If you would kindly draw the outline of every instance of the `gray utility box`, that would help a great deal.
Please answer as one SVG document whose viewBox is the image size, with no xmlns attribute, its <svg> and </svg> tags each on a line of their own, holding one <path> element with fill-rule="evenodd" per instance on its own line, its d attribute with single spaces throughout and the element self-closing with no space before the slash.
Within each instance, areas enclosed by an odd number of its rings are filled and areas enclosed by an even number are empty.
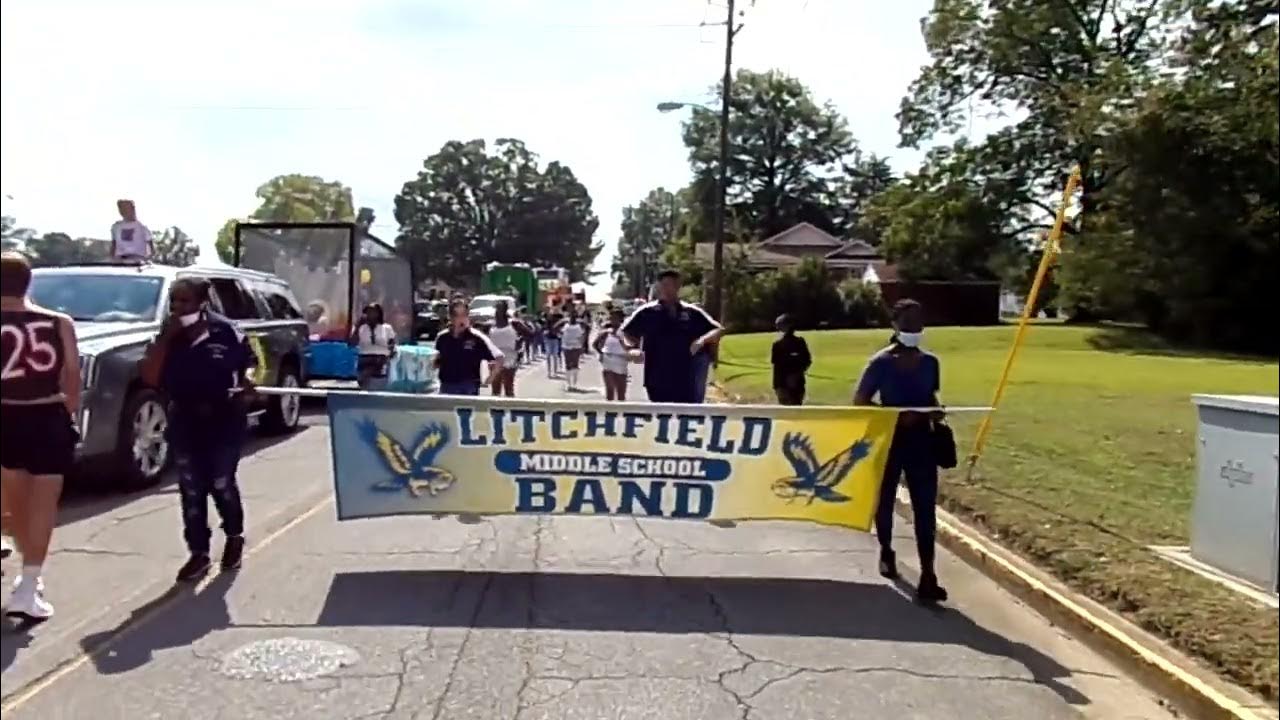
<svg viewBox="0 0 1280 720">
<path fill-rule="evenodd" d="M 1280 546 L 1280 489 L 1277 478 L 1280 426 L 1280 405 L 1276 397 L 1254 396 L 1192 395 L 1198 411 L 1197 446 L 1197 483 L 1191 526 L 1191 553 L 1194 558 L 1258 587 L 1276 592 Z"/>
</svg>

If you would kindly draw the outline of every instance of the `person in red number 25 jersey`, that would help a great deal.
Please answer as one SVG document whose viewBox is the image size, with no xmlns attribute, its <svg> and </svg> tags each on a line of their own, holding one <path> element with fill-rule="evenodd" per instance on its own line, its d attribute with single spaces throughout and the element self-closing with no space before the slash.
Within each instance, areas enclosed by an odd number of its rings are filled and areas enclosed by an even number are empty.
<svg viewBox="0 0 1280 720">
<path fill-rule="evenodd" d="M 10 525 L 22 559 L 22 572 L 5 607 L 5 614 L 26 621 L 44 621 L 53 615 L 53 607 L 45 598 L 41 570 L 49 548 L 64 477 L 73 462 L 78 435 L 72 421 L 79 408 L 81 385 L 78 350 L 71 318 L 35 305 L 26 297 L 33 273 L 25 257 L 15 253 L 4 253 L 0 260 L 0 321 L 2 374 L 0 378 L 0 400 L 4 416 L 0 426 L 0 462 L 4 509 L 10 513 Z"/>
</svg>

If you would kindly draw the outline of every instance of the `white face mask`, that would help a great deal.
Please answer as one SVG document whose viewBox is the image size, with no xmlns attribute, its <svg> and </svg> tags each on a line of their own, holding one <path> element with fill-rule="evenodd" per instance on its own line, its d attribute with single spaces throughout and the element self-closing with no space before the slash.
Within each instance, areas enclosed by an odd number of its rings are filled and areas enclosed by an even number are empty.
<svg viewBox="0 0 1280 720">
<path fill-rule="evenodd" d="M 910 333 L 899 331 L 896 333 L 899 344 L 911 348 L 917 348 L 921 343 L 923 332 Z"/>
<path fill-rule="evenodd" d="M 202 312 L 197 311 L 197 312 L 179 316 L 179 321 L 183 327 L 188 327 L 193 325 L 200 320 Z"/>
</svg>

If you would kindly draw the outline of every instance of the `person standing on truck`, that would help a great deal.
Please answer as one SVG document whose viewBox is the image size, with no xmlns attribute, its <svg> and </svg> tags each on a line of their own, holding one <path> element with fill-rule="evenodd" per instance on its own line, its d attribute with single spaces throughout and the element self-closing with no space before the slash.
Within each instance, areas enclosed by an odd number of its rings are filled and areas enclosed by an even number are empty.
<svg viewBox="0 0 1280 720">
<path fill-rule="evenodd" d="M 0 405 L 4 409 L 0 428 L 0 504 L 8 515 L 5 529 L 12 532 L 23 565 L 4 613 L 27 623 L 48 620 L 55 610 L 45 598 L 42 573 L 56 520 L 64 476 L 71 469 L 79 436 L 72 421 L 79 409 L 81 386 L 78 349 L 72 321 L 68 316 L 39 307 L 26 298 L 32 275 L 28 261 L 17 252 L 0 255 L 0 359 L 4 363 L 0 380 Z"/>
<path fill-rule="evenodd" d="M 162 389 L 169 399 L 169 423 L 167 434 L 175 455 L 186 546 L 190 555 L 176 575 L 179 582 L 193 582 L 206 574 L 211 567 L 208 504 L 210 497 L 221 519 L 225 538 L 220 567 L 226 572 L 240 568 L 244 547 L 244 512 L 236 474 L 247 429 L 247 410 L 254 388 L 250 375 L 257 363 L 247 337 L 232 321 L 209 311 L 210 287 L 207 280 L 184 276 L 173 282 L 169 297 L 169 314 L 141 360 L 141 379 L 149 386 Z"/>
<path fill-rule="evenodd" d="M 132 200 L 122 199 L 117 201 L 117 209 L 122 218 L 111 226 L 110 232 L 113 259 L 120 261 L 147 261 L 153 252 L 153 239 L 150 230 L 137 219 L 135 206 Z"/>
</svg>

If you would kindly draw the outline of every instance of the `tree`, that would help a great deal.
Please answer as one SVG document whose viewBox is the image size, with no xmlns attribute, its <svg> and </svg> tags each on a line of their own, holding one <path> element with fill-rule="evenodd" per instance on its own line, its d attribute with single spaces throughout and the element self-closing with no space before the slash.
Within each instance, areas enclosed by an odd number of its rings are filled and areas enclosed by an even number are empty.
<svg viewBox="0 0 1280 720">
<path fill-rule="evenodd" d="M 151 258 L 155 262 L 180 267 L 189 266 L 195 262 L 199 254 L 199 249 L 195 242 L 183 231 L 178 226 L 171 226 L 157 234 L 153 234 L 154 251 Z"/>
<path fill-rule="evenodd" d="M 563 266 L 577 279 L 583 279 L 603 246 L 592 241 L 599 222 L 593 211 L 591 196 L 568 167 L 555 161 L 540 170 L 537 157 L 519 139 L 498 139 L 490 149 L 483 140 L 451 141 L 425 160 L 417 177 L 405 183 L 395 200 L 395 216 L 401 231 L 395 243 L 412 259 L 417 276 L 456 282 L 474 281 L 488 262 L 522 262 Z"/>
<path fill-rule="evenodd" d="M 883 230 L 881 251 L 905 279 L 934 281 L 992 279 L 996 276 L 995 261 L 1009 257 L 1017 243 L 1006 233 L 1001 215 L 993 210 L 975 187 L 963 182 L 953 181 L 931 186 L 929 178 L 909 177 L 907 181 L 891 188 L 876 198 L 868 212 L 868 223 Z"/>
<path fill-rule="evenodd" d="M 270 179 L 255 191 L 260 205 L 245 221 L 254 222 L 353 222 L 355 214 L 351 189 L 340 182 L 326 180 L 320 177 L 297 174 L 285 174 Z M 215 246 L 221 261 L 231 264 L 234 259 L 235 227 L 238 220 L 233 218 L 224 223 L 217 233 Z"/>
<path fill-rule="evenodd" d="M 880 244 L 881 236 L 880 229 L 873 223 L 863 222 L 874 198 L 887 190 L 899 181 L 886 160 L 873 154 L 865 157 L 855 152 L 851 161 L 845 164 L 843 175 L 836 182 L 833 188 L 834 202 L 832 209 L 833 220 L 838 227 L 845 228 L 848 236 L 876 245 Z"/>
<path fill-rule="evenodd" d="M 758 239 L 772 235 L 803 221 L 839 235 L 846 229 L 837 226 L 831 211 L 834 187 L 856 146 L 844 119 L 831 103 L 818 104 L 801 81 L 776 70 L 761 73 L 741 68 L 735 77 L 730 98 L 730 154 L 728 166 L 728 211 Z M 696 108 L 683 129 L 683 137 L 695 175 L 694 190 L 697 211 L 704 215 L 696 227 L 709 230 L 714 226 L 710 218 L 717 204 L 716 186 L 719 163 L 719 114 Z M 714 91 L 717 97 L 722 95 L 718 85 Z"/>
<path fill-rule="evenodd" d="M 637 205 L 624 207 L 620 238 L 611 270 L 613 276 L 618 283 L 626 282 L 633 295 L 646 295 L 648 288 L 655 279 L 665 250 L 675 240 L 681 212 L 677 196 L 663 187 L 652 189 Z"/>
<path fill-rule="evenodd" d="M 31 237 L 25 242 L 24 252 L 29 258 L 33 266 L 62 266 L 90 262 L 104 262 L 110 258 L 110 244 L 103 241 L 96 241 L 83 238 L 73 238 L 65 233 L 57 232 L 49 232 L 37 237 Z"/>
<path fill-rule="evenodd" d="M 7 251 L 21 249 L 35 234 L 33 230 L 17 226 L 16 221 L 12 216 L 0 216 L 0 249 Z"/>
<path fill-rule="evenodd" d="M 932 61 L 913 82 L 898 114 L 902 146 L 916 147 L 938 134 L 958 132 L 977 104 L 985 111 L 1026 113 L 1025 118 L 994 134 L 972 152 L 976 166 L 1008 183 L 1011 199 L 1021 218 L 1037 218 L 1044 228 L 1051 223 L 1055 208 L 1043 200 L 1059 192 L 1073 163 L 1082 167 L 1081 220 L 1098 210 L 1095 198 L 1123 169 L 1099 156 L 1118 123 L 1122 123 L 1150 83 L 1166 47 L 1166 22 L 1176 10 L 1168 0 L 938 0 L 921 26 Z"/>
<path fill-rule="evenodd" d="M 1193 22 L 1180 40 L 1178 62 L 1183 72 L 1163 82 L 1143 100 L 1134 119 L 1118 131 L 1113 153 L 1127 170 L 1105 193 L 1098 242 L 1064 248 L 1063 291 L 1070 303 L 1102 307 L 1112 316 L 1138 319 L 1170 339 L 1233 349 L 1274 353 L 1278 347 L 1275 333 L 1258 331 L 1270 322 L 1263 299 L 1269 295 L 1280 266 L 1280 201 L 1275 191 L 1280 171 L 1280 71 L 1276 4 L 1250 1 L 1187 3 Z"/>
</svg>

